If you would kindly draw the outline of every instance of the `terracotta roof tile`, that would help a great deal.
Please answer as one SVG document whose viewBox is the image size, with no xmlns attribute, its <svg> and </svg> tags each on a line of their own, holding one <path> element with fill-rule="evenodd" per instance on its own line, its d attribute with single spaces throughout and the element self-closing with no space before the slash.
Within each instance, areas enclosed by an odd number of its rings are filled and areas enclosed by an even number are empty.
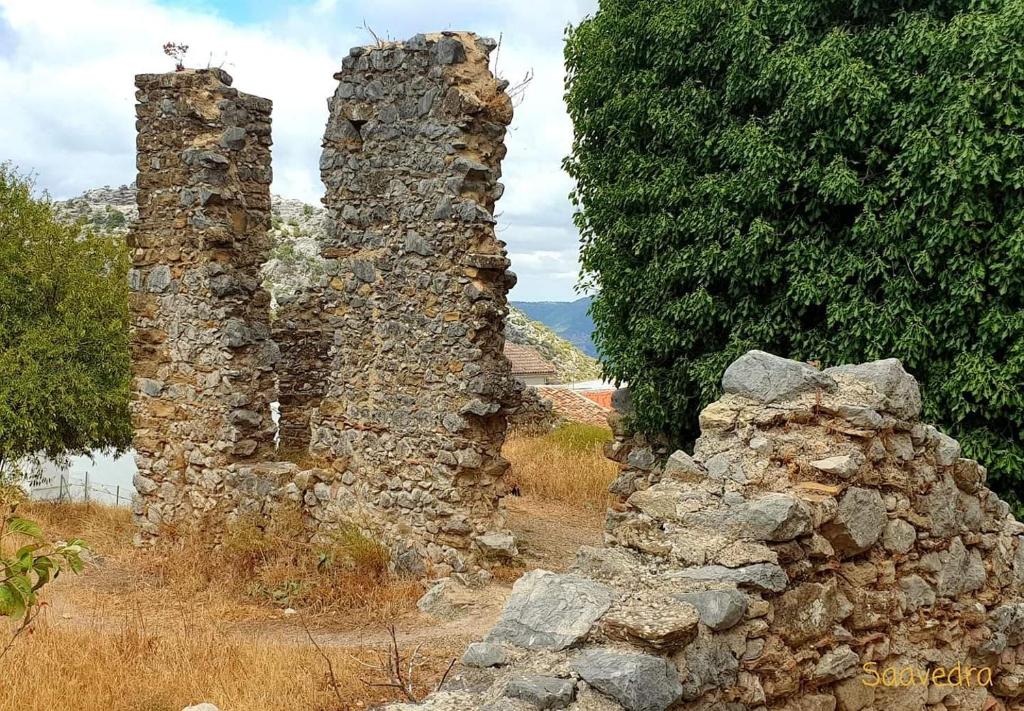
<svg viewBox="0 0 1024 711">
<path fill-rule="evenodd" d="M 529 346 L 516 344 L 506 341 L 504 348 L 505 355 L 512 364 L 512 376 L 523 375 L 556 375 L 556 369 L 550 362 L 543 358 L 537 350 Z"/>
<path fill-rule="evenodd" d="M 568 420 L 601 426 L 608 426 L 607 417 L 612 408 L 605 407 L 577 392 L 561 386 L 547 385 L 536 387 L 540 397 L 550 401 L 555 413 Z"/>
</svg>

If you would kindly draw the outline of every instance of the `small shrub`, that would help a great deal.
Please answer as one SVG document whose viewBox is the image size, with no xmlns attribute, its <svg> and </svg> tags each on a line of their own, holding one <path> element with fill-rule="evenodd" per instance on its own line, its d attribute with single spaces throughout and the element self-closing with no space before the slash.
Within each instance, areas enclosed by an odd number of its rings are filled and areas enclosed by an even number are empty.
<svg viewBox="0 0 1024 711">
<path fill-rule="evenodd" d="M 270 259 L 276 259 L 287 265 L 294 265 L 298 261 L 300 256 L 297 251 L 295 245 L 289 241 L 278 241 L 271 250 L 270 255 Z"/>
<path fill-rule="evenodd" d="M 15 486 L 4 486 L 0 491 L 0 618 L 8 618 L 19 623 L 12 635 L 0 648 L 0 661 L 8 653 L 17 639 L 35 619 L 42 604 L 39 596 L 40 590 L 66 570 L 78 573 L 82 567 L 81 553 L 85 550 L 85 543 L 77 538 L 64 542 L 50 542 L 37 522 L 17 515 L 17 511 L 24 499 L 23 493 Z"/>
</svg>

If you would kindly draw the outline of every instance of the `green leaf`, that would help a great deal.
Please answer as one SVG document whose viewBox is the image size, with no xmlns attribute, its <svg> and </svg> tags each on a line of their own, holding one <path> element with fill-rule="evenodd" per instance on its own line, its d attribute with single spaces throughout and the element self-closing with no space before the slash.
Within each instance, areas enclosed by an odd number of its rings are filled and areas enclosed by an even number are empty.
<svg viewBox="0 0 1024 711">
<path fill-rule="evenodd" d="M 36 523 L 30 520 L 19 517 L 9 517 L 6 522 L 7 530 L 10 532 L 41 540 L 43 536 L 40 526 Z"/>
<path fill-rule="evenodd" d="M 1021 137 L 1024 16 L 1019 0 L 972 3 L 825 3 L 803 0 L 730 3 L 713 0 L 600 0 L 598 11 L 565 33 L 566 104 L 575 129 L 571 155 L 562 164 L 573 179 L 583 285 L 594 291 L 591 312 L 604 376 L 631 384 L 636 428 L 685 448 L 695 442 L 700 409 L 719 396 L 722 371 L 750 347 L 829 366 L 896 356 L 922 385 L 926 417 L 963 441 L 964 453 L 989 467 L 989 485 L 1010 502 L 1020 502 L 1024 470 L 1024 142 Z"/>
</svg>

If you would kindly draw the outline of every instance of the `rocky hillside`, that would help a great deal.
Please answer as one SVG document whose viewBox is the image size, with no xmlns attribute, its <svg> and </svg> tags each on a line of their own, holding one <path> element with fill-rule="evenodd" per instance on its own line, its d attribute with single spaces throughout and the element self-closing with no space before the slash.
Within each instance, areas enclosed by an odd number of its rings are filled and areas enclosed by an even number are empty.
<svg viewBox="0 0 1024 711">
<path fill-rule="evenodd" d="M 272 294 L 274 305 L 278 296 L 291 293 L 319 279 L 324 272 L 318 245 L 320 235 L 324 233 L 324 208 L 293 199 L 272 195 L 271 249 L 270 258 L 263 267 L 265 285 Z M 510 311 L 506 335 L 511 342 L 533 346 L 555 365 L 560 381 L 571 382 L 599 378 L 600 368 L 597 362 L 543 324 L 532 320 L 514 306 Z M 83 219 L 96 229 L 117 233 L 126 233 L 130 225 L 138 216 L 135 198 L 135 186 L 106 187 L 89 190 L 77 197 L 53 203 L 58 215 L 69 220 Z"/>
<path fill-rule="evenodd" d="M 325 229 L 325 209 L 319 206 L 314 206 L 295 199 L 285 198 L 274 195 L 272 199 L 272 222 L 269 234 L 272 241 L 270 259 L 264 264 L 263 271 L 266 286 L 273 296 L 275 304 L 278 296 L 292 293 L 302 287 L 318 280 L 324 273 L 322 260 L 319 254 L 319 240 Z"/>
<path fill-rule="evenodd" d="M 318 251 L 318 236 L 323 232 L 324 209 L 320 207 L 274 195 L 272 199 L 271 249 L 270 258 L 264 266 L 265 284 L 275 298 L 280 295 L 293 292 L 302 286 L 318 279 L 323 272 Z M 89 190 L 77 197 L 54 203 L 58 216 L 71 220 L 82 219 L 96 229 L 116 233 L 126 233 L 130 225 L 138 216 L 134 185 L 112 188 L 108 186 Z"/>
<path fill-rule="evenodd" d="M 546 301 L 540 302 L 523 302 L 515 301 L 511 303 L 529 318 L 546 324 L 559 336 L 567 340 L 588 355 L 596 357 L 597 351 L 593 341 L 594 324 L 589 312 L 592 298 L 588 296 L 569 302 Z"/>
<path fill-rule="evenodd" d="M 548 360 L 554 365 L 560 382 L 575 382 L 600 378 L 600 366 L 597 361 L 566 340 L 542 323 L 531 319 L 516 307 L 510 305 L 510 311 L 506 326 L 506 338 L 513 343 L 533 346 Z"/>
</svg>

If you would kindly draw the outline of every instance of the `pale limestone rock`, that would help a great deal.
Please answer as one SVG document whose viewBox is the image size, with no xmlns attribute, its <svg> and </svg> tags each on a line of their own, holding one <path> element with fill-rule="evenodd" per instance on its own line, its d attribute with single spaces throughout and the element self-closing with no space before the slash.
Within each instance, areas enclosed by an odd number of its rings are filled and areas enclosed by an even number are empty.
<svg viewBox="0 0 1024 711">
<path fill-rule="evenodd" d="M 664 711 L 674 704 L 682 695 L 683 689 L 675 666 L 663 658 L 645 654 L 616 652 L 603 650 L 589 650 L 580 654 L 571 661 L 572 669 L 591 686 L 614 699 L 629 711 Z"/>
<path fill-rule="evenodd" d="M 859 452 L 853 452 L 849 454 L 834 456 L 810 462 L 811 466 L 823 472 L 835 475 L 842 479 L 848 479 L 854 476 L 864 463 L 865 459 L 864 455 Z"/>
<path fill-rule="evenodd" d="M 879 398 L 879 404 L 887 411 L 903 419 L 914 420 L 921 412 L 921 398 L 919 386 L 914 378 L 904 370 L 899 360 L 891 358 L 857 365 L 843 365 L 826 369 L 823 374 L 836 377 L 843 376 L 865 383 L 871 386 Z M 871 405 L 875 403 L 865 403 Z"/>
<path fill-rule="evenodd" d="M 696 637 L 700 618 L 697 608 L 689 602 L 671 598 L 645 599 L 622 607 L 614 608 L 603 617 L 601 623 L 603 629 L 608 636 L 629 641 L 639 646 L 666 652 L 685 646 Z"/>
<path fill-rule="evenodd" d="M 508 654 L 501 645 L 487 642 L 474 642 L 469 645 L 462 657 L 462 663 L 467 666 L 479 668 L 484 668 L 502 666 L 508 662 Z"/>
<path fill-rule="evenodd" d="M 724 588 L 711 590 L 678 594 L 676 598 L 694 606 L 699 614 L 701 622 L 717 632 L 730 628 L 740 621 L 747 609 L 747 596 L 735 589 Z"/>
<path fill-rule="evenodd" d="M 516 582 L 499 621 L 487 636 L 487 641 L 502 642 L 530 649 L 560 650 L 575 645 L 584 639 L 597 619 L 607 611 L 614 599 L 614 592 L 607 586 L 573 574 L 558 574 L 542 570 L 535 570 L 525 575 Z"/>
<path fill-rule="evenodd" d="M 772 627 L 792 645 L 799 645 L 815 641 L 825 636 L 835 624 L 842 622 L 851 612 L 850 604 L 841 593 L 833 580 L 828 584 L 804 583 L 789 590 L 775 600 L 775 620 Z"/>
<path fill-rule="evenodd" d="M 839 508 L 835 517 L 821 528 L 821 533 L 827 538 L 838 553 L 844 556 L 852 556 L 867 550 L 879 539 L 886 520 L 885 507 L 877 490 L 852 487 L 847 490 L 839 501 Z"/>
<path fill-rule="evenodd" d="M 701 581 L 712 583 L 727 583 L 762 591 L 779 592 L 785 589 L 788 582 L 788 577 L 783 569 L 776 564 L 764 563 L 759 563 L 737 568 L 728 568 L 718 565 L 692 567 L 672 574 L 671 577 L 684 580 Z"/>
<path fill-rule="evenodd" d="M 787 400 L 807 392 L 812 392 L 819 389 L 830 390 L 835 389 L 835 381 L 808 364 L 786 359 L 761 351 L 754 350 L 749 352 L 732 363 L 726 370 L 722 380 L 723 389 L 728 393 L 736 394 L 765 403 Z"/>
<path fill-rule="evenodd" d="M 822 655 L 814 669 L 812 678 L 819 682 L 832 682 L 847 678 L 858 672 L 860 659 L 858 655 L 847 645 L 841 645 Z"/>
<path fill-rule="evenodd" d="M 570 679 L 539 675 L 534 675 L 525 677 L 515 678 L 509 681 L 505 689 L 505 696 L 525 701 L 533 707 L 540 709 L 564 709 L 572 702 L 575 692 L 575 683 Z"/>
<path fill-rule="evenodd" d="M 882 536 L 882 545 L 888 551 L 893 553 L 904 554 L 911 550 L 916 539 L 916 529 L 909 523 L 901 519 L 892 519 L 886 523 Z"/>
</svg>

